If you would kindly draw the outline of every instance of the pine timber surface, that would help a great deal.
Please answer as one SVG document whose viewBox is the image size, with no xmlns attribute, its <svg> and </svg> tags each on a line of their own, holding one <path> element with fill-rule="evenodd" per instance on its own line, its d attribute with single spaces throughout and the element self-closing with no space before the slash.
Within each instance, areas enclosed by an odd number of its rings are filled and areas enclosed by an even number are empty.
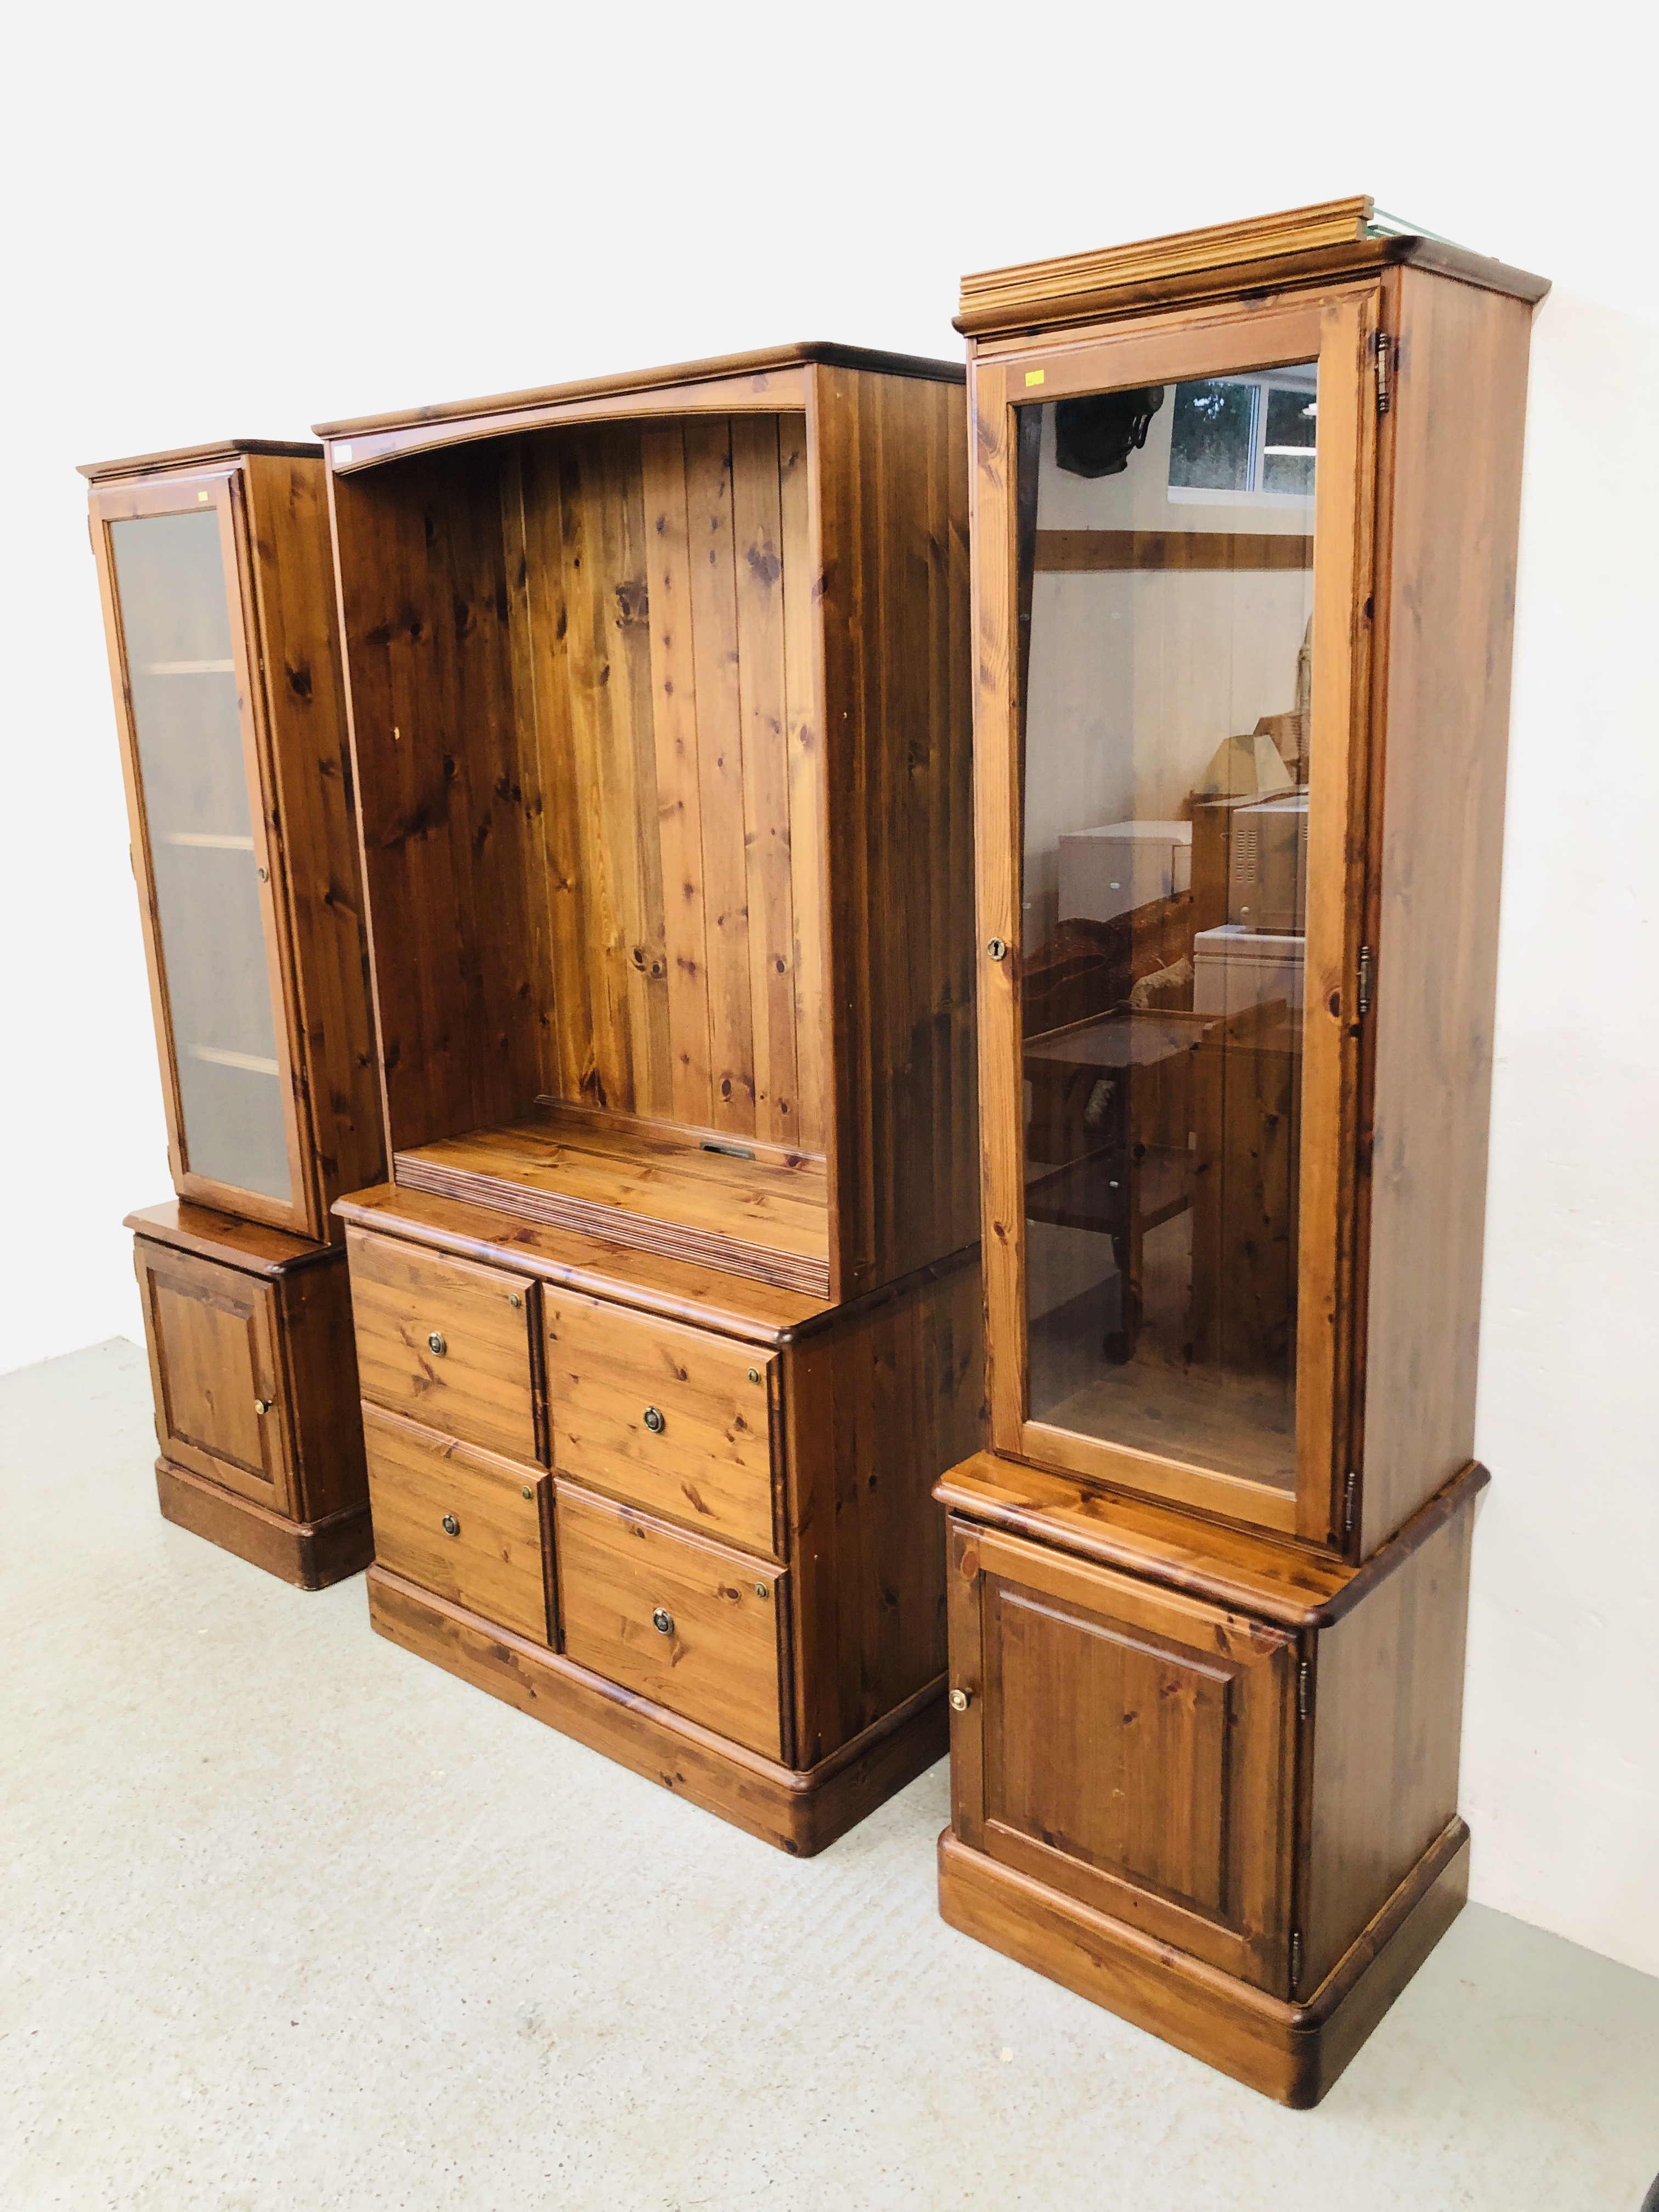
<svg viewBox="0 0 1659 2212">
<path fill-rule="evenodd" d="M 549 1109 L 533 1118 L 398 1153 L 393 1169 L 399 1186 L 453 1199 L 479 1202 L 555 1227 L 584 1231 L 638 1248 L 827 1297 L 829 1288 L 827 1193 L 823 1161 L 804 1157 L 743 1159 L 703 1149 L 700 1139 L 667 1127 L 650 1132 Z"/>
<path fill-rule="evenodd" d="M 1304 2110 L 1318 2104 L 1455 1917 L 1467 1898 L 1469 1832 L 1455 1820 L 1434 1843 L 1305 2003 L 1275 1998 L 971 1849 L 946 1829 L 939 1843 L 939 1910 L 947 1923 L 1285 2105 Z"/>
<path fill-rule="evenodd" d="M 843 1301 L 975 1241 L 966 504 L 962 387 L 955 376 L 849 367 L 841 354 L 796 363 L 794 402 L 690 412 L 698 386 L 660 386 L 660 412 L 462 442 L 331 477 L 388 1139 L 398 1180 L 635 1242 L 645 1213 L 624 1195 L 618 1221 L 582 1214 L 514 1170 L 463 1186 L 429 1148 L 493 1140 L 541 1106 L 677 1129 L 823 1166 L 827 1227 L 658 1245 Z"/>
<path fill-rule="evenodd" d="M 947 1740 L 942 1676 L 817 1764 L 799 1772 L 745 1748 L 557 1654 L 422 1590 L 375 1565 L 368 1577 L 371 1624 L 377 1632 L 791 1856 L 811 1856 L 827 1846 L 943 1755 Z"/>
<path fill-rule="evenodd" d="M 77 472 L 93 483 L 231 462 L 250 454 L 321 460 L 324 448 L 317 443 L 230 439 L 188 447 L 77 465 Z"/>
<path fill-rule="evenodd" d="M 748 1342 L 767 1346 L 833 1313 L 827 1302 L 679 1259 L 644 1252 L 610 1239 L 539 1225 L 515 1215 L 387 1183 L 343 1198 L 336 1210 L 349 1225 L 394 1237 L 455 1257 L 499 1266 L 634 1310 L 715 1329 Z"/>
<path fill-rule="evenodd" d="M 1373 1016 L 1375 1070 L 1368 1143 L 1369 1314 L 1360 1316 L 1364 1395 L 1360 1528 L 1361 1553 L 1371 1551 L 1472 1451 L 1480 1322 L 1512 640 L 1530 314 L 1526 304 L 1404 271 L 1395 308 L 1400 349 L 1390 428 L 1389 565 L 1380 577 L 1377 678 L 1385 757 L 1370 941 L 1376 947 Z"/>
<path fill-rule="evenodd" d="M 363 1571 L 374 1559 L 374 1541 L 368 1503 L 339 1510 L 315 1522 L 298 1522 L 162 1458 L 155 1468 L 159 1505 L 163 1517 L 300 1589 L 319 1590 Z"/>
<path fill-rule="evenodd" d="M 890 375 L 962 383 L 966 374 L 961 363 L 853 347 L 825 341 L 806 342 L 525 390 L 516 392 L 314 425 L 315 435 L 325 440 L 353 439 L 368 433 L 434 423 L 464 423 L 577 400 L 617 398 L 731 379 L 763 377 L 770 373 L 819 362 Z"/>
<path fill-rule="evenodd" d="M 1372 200 L 1362 196 L 1147 240 L 963 276 L 957 329 L 975 340 L 1158 307 L 1234 298 L 1242 291 L 1284 289 L 1378 276 L 1393 264 L 1407 263 L 1534 304 L 1549 289 L 1547 281 L 1426 235 L 1374 231 Z"/>
<path fill-rule="evenodd" d="M 142 1237 L 248 1273 L 275 1275 L 293 1268 L 337 1261 L 338 1247 L 303 1238 L 262 1223 L 248 1221 L 216 1209 L 176 1199 L 128 1214 L 122 1224 Z"/>
<path fill-rule="evenodd" d="M 1477 1496 L 1492 1478 L 1482 1464 L 1471 1462 L 1363 1565 L 1354 1565 L 1330 1553 L 1060 1477 L 984 1451 L 951 1470 L 933 1492 L 950 1511 L 1127 1570 L 1291 1629 L 1305 1632 L 1332 1626 Z"/>
</svg>

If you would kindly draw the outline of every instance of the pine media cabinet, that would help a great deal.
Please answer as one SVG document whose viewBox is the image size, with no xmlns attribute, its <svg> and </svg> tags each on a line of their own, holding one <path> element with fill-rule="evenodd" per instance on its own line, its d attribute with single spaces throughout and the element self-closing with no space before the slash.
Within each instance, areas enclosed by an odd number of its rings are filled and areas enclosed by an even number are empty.
<svg viewBox="0 0 1659 2212">
<path fill-rule="evenodd" d="M 819 344 L 325 428 L 390 1181 L 343 1199 L 376 1547 L 368 1599 L 379 1631 L 790 1852 L 817 1850 L 945 1749 L 944 1528 L 931 1484 L 981 1435 L 973 972 L 965 420 L 960 368 Z"/>
</svg>

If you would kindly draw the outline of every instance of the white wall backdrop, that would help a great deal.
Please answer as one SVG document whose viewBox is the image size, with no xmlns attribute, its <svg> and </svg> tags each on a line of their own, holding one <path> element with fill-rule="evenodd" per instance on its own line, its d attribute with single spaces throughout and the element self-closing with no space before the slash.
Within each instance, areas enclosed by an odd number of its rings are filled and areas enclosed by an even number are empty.
<svg viewBox="0 0 1659 2212">
<path fill-rule="evenodd" d="M 1173 9 L 741 5 L 452 8 L 307 0 L 288 7 L 36 3 L 8 10 L 0 92 L 6 459 L 0 553 L 0 1097 L 5 1161 L 0 1369 L 140 1328 L 122 1213 L 167 1194 L 163 1127 L 79 460 L 237 435 L 302 435 L 313 420 L 812 336 L 948 355 L 959 272 L 1363 191 L 1428 227 L 1555 278 L 1535 326 L 1516 674 L 1479 1445 L 1495 1473 L 1478 1532 L 1464 1778 L 1480 1897 L 1613 1955 L 1659 1972 L 1659 992 L 1655 988 L 1656 586 L 1659 585 L 1659 314 L 1645 109 L 1656 57 L 1652 11 L 1589 0 L 1571 10 L 1444 0 L 1273 16 L 1199 0 Z"/>
</svg>

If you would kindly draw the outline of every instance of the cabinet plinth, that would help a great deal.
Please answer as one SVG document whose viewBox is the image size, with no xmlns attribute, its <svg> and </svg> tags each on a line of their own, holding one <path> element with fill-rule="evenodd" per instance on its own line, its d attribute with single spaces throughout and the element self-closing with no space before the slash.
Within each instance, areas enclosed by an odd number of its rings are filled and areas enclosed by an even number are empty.
<svg viewBox="0 0 1659 2212">
<path fill-rule="evenodd" d="M 964 380 L 953 366 L 813 345 L 325 428 L 390 1182 L 344 1200 L 376 1528 L 387 1533 L 368 1587 L 380 1631 L 793 1852 L 817 1850 L 939 1754 L 945 1742 L 943 1522 L 931 1485 L 981 1437 Z"/>
<path fill-rule="evenodd" d="M 1383 225 L 1361 199 L 963 281 L 974 447 L 980 1068 L 989 1448 L 948 1474 L 953 1817 L 940 1854 L 941 1908 L 952 1922 L 1290 2103 L 1321 2096 L 1462 1902 L 1468 1838 L 1456 1814 L 1462 1674 L 1474 1501 L 1473 1413 L 1522 426 L 1534 277 Z"/>
<path fill-rule="evenodd" d="M 179 1205 L 135 1218 L 163 1456 L 158 1476 L 167 1516 L 308 1588 L 363 1565 L 368 1516 L 360 1442 L 316 1443 L 357 1394 L 333 1198 L 380 1171 L 382 1133 L 372 1057 L 363 924 L 320 448 L 236 442 L 86 467 L 167 1118 L 170 1167 Z"/>
</svg>

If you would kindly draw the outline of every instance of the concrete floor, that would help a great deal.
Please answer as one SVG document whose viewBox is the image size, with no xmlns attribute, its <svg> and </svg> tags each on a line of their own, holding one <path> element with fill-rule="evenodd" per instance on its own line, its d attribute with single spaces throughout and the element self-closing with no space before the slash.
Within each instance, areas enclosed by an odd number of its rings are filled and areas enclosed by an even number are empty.
<svg viewBox="0 0 1659 2212">
<path fill-rule="evenodd" d="M 0 2207 L 38 2208 L 640 2208 L 1091 2207 L 1177 2212 L 1255 2202 L 1283 2212 L 1636 2211 L 1659 2164 L 1659 1983 L 1484 1909 L 1470 1907 L 1318 2112 L 1291 2115 L 943 1927 L 933 1909 L 933 1841 L 947 1809 L 942 1765 L 815 1863 L 793 1863 L 372 1636 L 359 1580 L 318 1595 L 295 1592 L 160 1521 L 153 1492 L 148 1377 L 141 1352 L 118 1340 L 0 1379 L 4 1693 L 0 1702 Z"/>
</svg>

